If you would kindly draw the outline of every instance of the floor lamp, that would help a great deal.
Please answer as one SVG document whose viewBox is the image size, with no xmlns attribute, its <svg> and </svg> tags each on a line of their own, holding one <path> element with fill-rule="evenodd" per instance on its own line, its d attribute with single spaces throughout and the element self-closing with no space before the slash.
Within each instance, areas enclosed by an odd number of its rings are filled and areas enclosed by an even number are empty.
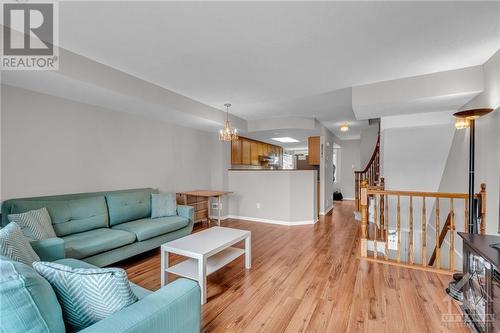
<svg viewBox="0 0 500 333">
<path fill-rule="evenodd" d="M 475 154 L 475 123 L 476 119 L 488 114 L 494 110 L 486 107 L 482 109 L 472 109 L 458 112 L 453 115 L 456 117 L 455 127 L 458 129 L 470 128 L 469 139 L 469 161 L 468 184 L 468 206 L 469 216 L 468 215 L 469 234 L 478 233 L 478 229 L 474 199 Z M 463 277 L 463 273 L 457 273 L 453 275 L 453 281 L 449 283 L 449 285 L 446 291 L 449 295 L 459 301 L 462 301 L 463 297 L 461 289 L 459 286 L 459 282 Z"/>
</svg>

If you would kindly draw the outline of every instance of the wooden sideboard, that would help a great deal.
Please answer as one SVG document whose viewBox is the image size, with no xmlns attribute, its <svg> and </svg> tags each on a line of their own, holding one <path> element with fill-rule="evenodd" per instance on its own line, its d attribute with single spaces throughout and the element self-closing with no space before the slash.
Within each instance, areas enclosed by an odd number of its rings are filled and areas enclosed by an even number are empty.
<svg viewBox="0 0 500 333">
<path fill-rule="evenodd" d="M 283 160 L 283 149 L 282 147 L 251 139 L 240 137 L 239 139 L 231 142 L 231 165 L 247 165 L 260 166 L 261 162 L 259 159 L 260 156 L 271 156 L 269 155 L 277 156 L 282 166 Z"/>
<path fill-rule="evenodd" d="M 179 204 L 192 206 L 194 209 L 194 223 L 206 221 L 206 222 L 210 222 L 210 198 L 214 198 L 217 199 L 217 222 L 220 227 L 221 219 L 221 197 L 233 193 L 228 191 L 208 190 L 192 190 L 194 191 L 178 192 L 176 195 L 178 205 Z"/>
<path fill-rule="evenodd" d="M 195 212 L 194 222 L 208 222 L 209 216 L 209 197 L 195 195 L 182 193 L 177 193 L 177 203 L 183 205 L 188 205 L 193 207 Z"/>
</svg>

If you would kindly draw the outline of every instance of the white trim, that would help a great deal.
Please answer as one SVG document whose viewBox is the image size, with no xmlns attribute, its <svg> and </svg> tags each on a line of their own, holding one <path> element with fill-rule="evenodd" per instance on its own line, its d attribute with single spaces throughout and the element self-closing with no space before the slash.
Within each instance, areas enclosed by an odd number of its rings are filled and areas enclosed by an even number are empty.
<svg viewBox="0 0 500 333">
<path fill-rule="evenodd" d="M 290 226 L 305 225 L 315 224 L 318 220 L 313 220 L 293 221 L 295 222 L 287 221 L 268 219 L 266 219 L 254 217 L 250 217 L 234 215 L 228 215 L 223 218 L 239 219 L 244 220 L 246 220 L 252 222 L 266 223 L 282 225 Z"/>
<path fill-rule="evenodd" d="M 341 200 L 353 201 L 356 199 L 354 198 L 344 198 Z"/>
<path fill-rule="evenodd" d="M 333 210 L 333 203 L 326 211 L 318 213 L 323 216 L 329 214 L 330 211 Z"/>
</svg>

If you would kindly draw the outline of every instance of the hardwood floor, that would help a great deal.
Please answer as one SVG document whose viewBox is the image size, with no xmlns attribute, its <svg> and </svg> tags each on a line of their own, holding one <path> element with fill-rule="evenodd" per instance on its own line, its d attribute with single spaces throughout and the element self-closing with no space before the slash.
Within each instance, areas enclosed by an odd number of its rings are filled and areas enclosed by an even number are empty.
<svg viewBox="0 0 500 333">
<path fill-rule="evenodd" d="M 250 230 L 252 234 L 252 268 L 245 271 L 243 255 L 226 267 L 208 277 L 208 302 L 202 308 L 202 327 L 204 332 L 343 332 L 348 331 L 381 332 L 469 332 L 462 323 L 448 323 L 442 320 L 443 315 L 459 313 L 456 304 L 451 302 L 444 291 L 450 276 L 358 260 L 358 224 L 353 218 L 353 202 L 346 201 L 335 205 L 332 215 L 323 217 L 316 225 L 291 227 L 234 220 L 224 221 L 224 226 Z M 160 286 L 160 263 L 159 250 L 139 258 L 134 258 L 120 265 L 128 271 L 130 280 L 148 289 L 155 290 Z M 180 257 L 170 257 L 173 262 L 179 261 Z"/>
</svg>

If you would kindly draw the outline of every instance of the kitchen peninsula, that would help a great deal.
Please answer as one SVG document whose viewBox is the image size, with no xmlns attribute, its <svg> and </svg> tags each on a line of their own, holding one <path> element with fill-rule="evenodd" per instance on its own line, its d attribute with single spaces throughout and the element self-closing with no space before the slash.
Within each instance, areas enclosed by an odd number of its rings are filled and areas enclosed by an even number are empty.
<svg viewBox="0 0 500 333">
<path fill-rule="evenodd" d="M 283 169 L 283 148 L 256 140 L 241 138 L 231 143 L 231 168 L 228 173 L 228 190 L 234 193 L 229 199 L 228 210 L 229 217 L 253 221 L 289 225 L 313 224 L 317 221 L 318 211 L 317 207 L 318 197 L 318 170 L 307 170 Z"/>
<path fill-rule="evenodd" d="M 312 224 L 317 221 L 317 170 L 270 170 L 256 169 L 238 170 L 230 169 L 228 173 L 228 190 L 235 193 L 229 197 L 229 217 L 254 221 L 290 225 Z"/>
</svg>

